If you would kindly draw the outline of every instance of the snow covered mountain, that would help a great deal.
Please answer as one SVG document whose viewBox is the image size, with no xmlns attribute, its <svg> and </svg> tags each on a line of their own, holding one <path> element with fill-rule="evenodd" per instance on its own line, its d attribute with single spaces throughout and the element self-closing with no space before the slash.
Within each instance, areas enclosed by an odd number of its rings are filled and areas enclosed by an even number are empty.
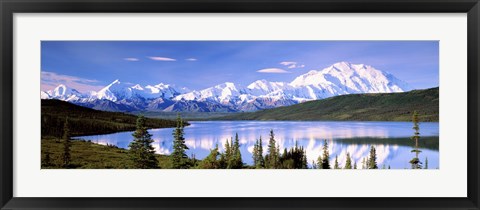
<svg viewBox="0 0 480 210">
<path fill-rule="evenodd" d="M 408 84 L 398 79 L 391 74 L 377 69 L 371 66 L 362 64 L 353 64 L 346 62 L 340 62 L 321 70 L 312 70 L 295 78 L 291 83 L 281 82 L 272 82 L 265 80 L 257 80 L 245 87 L 231 82 L 227 82 L 201 90 L 195 90 L 191 91 L 185 88 L 177 89 L 172 85 L 162 83 L 155 85 L 134 85 L 116 80 L 98 92 L 92 91 L 88 94 L 82 94 L 75 90 L 61 85 L 51 91 L 41 92 L 41 99 L 57 99 L 71 102 L 96 109 L 112 111 L 152 110 L 159 111 L 223 112 L 253 111 L 296 104 L 307 101 L 321 99 L 339 95 L 361 93 L 380 93 L 403 92 L 411 89 Z"/>
<path fill-rule="evenodd" d="M 379 93 L 402 92 L 412 89 L 406 83 L 396 78 L 391 74 L 376 69 L 371 66 L 362 64 L 352 64 L 345 62 L 340 62 L 319 71 L 312 70 L 306 74 L 299 76 L 289 84 L 295 87 L 307 87 L 311 98 L 314 99 L 319 99 L 339 95 L 358 93 Z"/>
<path fill-rule="evenodd" d="M 47 91 L 41 91 L 41 98 L 44 99 L 56 99 L 66 101 L 76 101 L 81 99 L 85 97 L 86 96 L 82 94 L 78 91 L 74 89 L 68 87 L 62 84 L 59 84 L 55 89 Z"/>
</svg>

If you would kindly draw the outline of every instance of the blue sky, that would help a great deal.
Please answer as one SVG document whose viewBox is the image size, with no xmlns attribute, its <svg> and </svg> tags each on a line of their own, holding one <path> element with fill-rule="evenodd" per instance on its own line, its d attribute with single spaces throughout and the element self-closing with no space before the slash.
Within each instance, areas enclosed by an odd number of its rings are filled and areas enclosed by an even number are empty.
<svg viewBox="0 0 480 210">
<path fill-rule="evenodd" d="M 319 70 L 342 60 L 356 64 L 361 63 L 370 65 L 380 70 L 387 71 L 418 89 L 434 87 L 438 86 L 439 80 L 439 53 L 437 41 L 42 41 L 41 54 L 42 90 L 48 90 L 61 83 L 68 85 L 81 91 L 97 90 L 117 79 L 134 84 L 153 85 L 161 83 L 168 84 L 174 84 L 178 87 L 185 87 L 198 90 L 226 82 L 232 82 L 236 84 L 247 85 L 259 79 L 264 79 L 271 81 L 291 82 L 296 77 L 313 69 Z"/>
</svg>

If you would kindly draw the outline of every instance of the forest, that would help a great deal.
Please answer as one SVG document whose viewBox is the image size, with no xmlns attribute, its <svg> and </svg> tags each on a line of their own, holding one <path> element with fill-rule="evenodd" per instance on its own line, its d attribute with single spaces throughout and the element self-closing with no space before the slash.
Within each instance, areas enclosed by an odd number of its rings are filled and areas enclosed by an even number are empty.
<svg viewBox="0 0 480 210">
<path fill-rule="evenodd" d="M 70 134 L 71 136 L 75 136 L 113 133 L 123 131 L 132 131 L 136 129 L 136 125 L 137 116 L 118 112 L 109 112 L 96 110 L 80 106 L 59 100 L 41 100 L 41 137 L 60 137 L 64 134 L 63 126 L 67 117 L 69 122 Z M 147 118 L 144 125 L 148 128 L 157 128 L 176 127 L 176 121 L 161 119 L 153 119 Z"/>
<path fill-rule="evenodd" d="M 396 93 L 371 93 L 342 95 L 324 99 L 310 101 L 298 104 L 270 109 L 266 109 L 254 112 L 247 112 L 229 115 L 213 118 L 213 120 L 299 120 L 310 121 L 314 120 L 319 121 L 410 121 L 414 109 L 418 113 L 423 122 L 439 122 L 439 87 L 422 90 L 414 90 L 406 92 Z"/>
</svg>

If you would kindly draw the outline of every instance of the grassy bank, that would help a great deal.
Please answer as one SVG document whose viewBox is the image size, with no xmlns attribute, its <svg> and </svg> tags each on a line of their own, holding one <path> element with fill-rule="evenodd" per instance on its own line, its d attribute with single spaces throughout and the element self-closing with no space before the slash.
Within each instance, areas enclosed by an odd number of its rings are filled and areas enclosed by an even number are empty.
<svg viewBox="0 0 480 210">
<path fill-rule="evenodd" d="M 80 169 L 127 169 L 134 168 L 128 154 L 128 150 L 111 146 L 102 145 L 82 140 L 72 140 L 71 153 L 71 164 L 69 168 Z M 42 169 L 56 169 L 63 168 L 61 162 L 61 157 L 63 150 L 63 142 L 55 138 L 42 138 L 41 143 Z M 155 155 L 161 168 L 171 168 L 168 156 L 162 155 Z M 48 154 L 50 161 L 46 164 L 47 154 Z"/>
</svg>

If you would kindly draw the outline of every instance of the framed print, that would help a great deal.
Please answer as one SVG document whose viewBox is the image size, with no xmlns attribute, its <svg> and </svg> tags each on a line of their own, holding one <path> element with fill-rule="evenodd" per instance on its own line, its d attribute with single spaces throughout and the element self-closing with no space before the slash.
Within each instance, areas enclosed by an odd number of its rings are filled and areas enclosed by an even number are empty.
<svg viewBox="0 0 480 210">
<path fill-rule="evenodd" d="M 478 1 L 340 1 L 336 2 L 318 1 L 232 1 L 88 1 L 2 1 L 1 152 L 1 209 L 65 209 L 74 208 L 97 209 L 270 209 L 277 208 L 300 209 L 355 209 L 386 208 L 409 209 L 478 209 L 478 69 Z"/>
</svg>

